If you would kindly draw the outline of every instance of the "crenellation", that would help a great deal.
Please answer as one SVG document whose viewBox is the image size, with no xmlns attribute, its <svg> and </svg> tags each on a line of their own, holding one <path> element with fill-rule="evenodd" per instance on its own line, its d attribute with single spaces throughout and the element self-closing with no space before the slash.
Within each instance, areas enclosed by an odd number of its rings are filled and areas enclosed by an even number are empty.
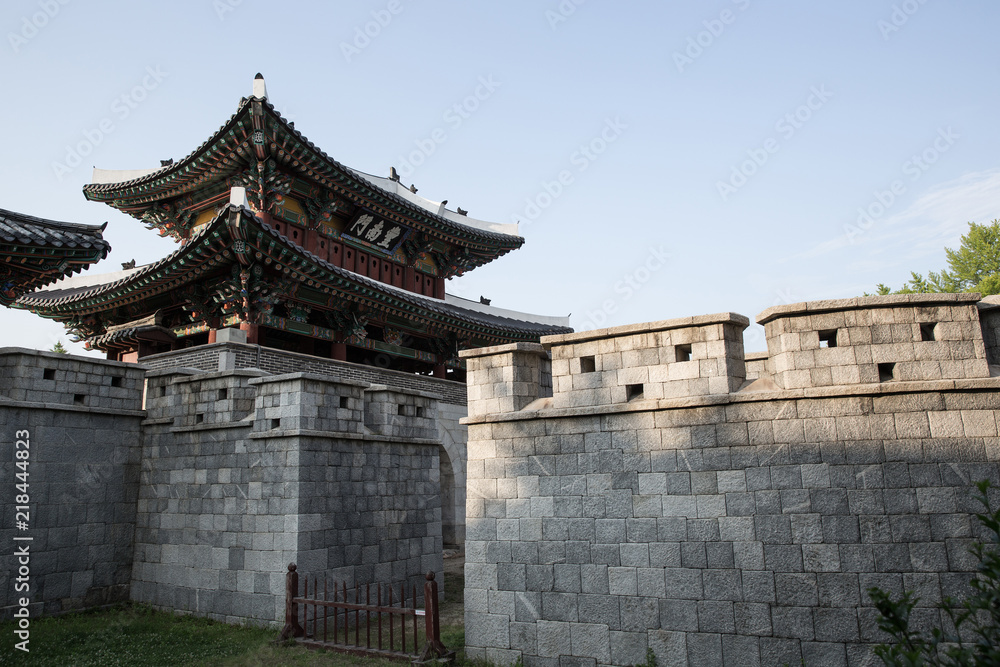
<svg viewBox="0 0 1000 667">
<path fill-rule="evenodd" d="M 998 348 L 994 304 L 976 305 L 978 295 L 906 295 L 778 306 L 761 313 L 770 354 L 743 355 L 742 348 L 711 345 L 739 326 L 689 318 L 542 339 L 555 361 L 553 401 L 503 413 L 470 415 L 470 468 L 478 475 L 477 488 L 504 498 L 469 499 L 469 555 L 486 573 L 502 567 L 503 577 L 467 580 L 467 598 L 499 601 L 466 617 L 468 655 L 510 655 L 529 665 L 569 661 L 621 665 L 638 661 L 623 639 L 652 648 L 662 664 L 728 664 L 795 661 L 867 664 L 880 637 L 866 589 L 875 584 L 899 594 L 906 587 L 922 595 L 913 616 L 924 622 L 938 612 L 931 606 L 945 594 L 959 595 L 976 563 L 967 553 L 973 533 L 971 482 L 984 478 L 1000 482 L 1000 379 L 991 378 L 988 365 Z M 495 644 L 480 622 L 518 630 Z M 630 388 L 642 384 L 642 400 L 628 400 Z M 594 352 L 593 369 L 579 352 Z M 535 600 L 532 614 L 517 600 Z M 621 357 L 603 359 L 613 348 Z"/>
<path fill-rule="evenodd" d="M 451 405 L 442 419 L 438 394 L 413 388 L 378 385 L 304 373 L 274 376 L 258 369 L 143 368 L 134 365 L 7 348 L 0 353 L 0 367 L 14 371 L 0 375 L 0 410 L 8 413 L 6 421 L 31 433 L 34 561 L 38 567 L 36 613 L 58 612 L 133 599 L 164 608 L 222 619 L 275 623 L 283 616 L 285 566 L 294 560 L 304 572 L 333 574 L 350 582 L 422 583 L 428 570 L 442 574 L 444 503 L 450 503 L 451 545 L 465 539 L 454 504 L 465 504 L 465 457 L 455 449 L 465 436 Z M 452 496 L 441 493 L 445 474 L 464 478 L 448 481 Z M 8 595 L 1 604 L 5 615 L 15 609 Z M 455 433 L 440 437 L 452 421 Z M 429 377 L 426 389 L 441 385 Z"/>
</svg>

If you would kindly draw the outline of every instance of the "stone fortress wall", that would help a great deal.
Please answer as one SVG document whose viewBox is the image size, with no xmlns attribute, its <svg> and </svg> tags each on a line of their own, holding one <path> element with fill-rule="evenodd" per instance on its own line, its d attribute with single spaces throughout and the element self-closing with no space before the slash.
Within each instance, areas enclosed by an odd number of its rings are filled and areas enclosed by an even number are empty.
<svg viewBox="0 0 1000 667">
<path fill-rule="evenodd" d="M 312 373 L 346 381 L 413 389 L 438 395 L 438 435 L 443 449 L 441 459 L 442 491 L 442 528 L 445 548 L 460 548 L 465 539 L 465 463 L 467 432 L 460 419 L 467 415 L 466 405 L 467 399 L 466 385 L 458 382 L 367 365 L 334 360 L 245 343 L 245 333 L 228 328 L 219 332 L 216 343 L 144 357 L 140 364 L 153 371 L 182 367 L 205 371 L 258 369 L 276 375 L 298 372 Z"/>
<path fill-rule="evenodd" d="M 0 538 L 5 546 L 0 576 L 0 617 L 10 617 L 21 597 L 31 598 L 30 616 L 68 611 L 128 600 L 131 581 L 142 441 L 142 369 L 131 364 L 101 361 L 18 348 L 0 348 L 0 425 L 4 426 L 0 447 Z M 18 582 L 20 559 L 12 554 L 26 545 L 29 551 L 27 581 Z M 18 528 L 15 507 L 28 504 L 26 527 Z M 28 459 L 17 458 L 17 450 L 28 451 Z M 17 440 L 27 440 L 28 448 L 16 447 Z M 29 584 L 29 594 L 14 584 Z M 30 541 L 15 541 L 14 537 L 31 537 Z M 27 489 L 15 487 L 26 481 Z M 15 476 L 27 471 L 25 479 Z"/>
<path fill-rule="evenodd" d="M 934 605 L 945 596 L 962 595 L 976 564 L 968 549 L 978 531 L 973 483 L 983 478 L 1000 484 L 998 421 L 1000 406 L 1000 307 L 995 299 L 965 294 L 885 296 L 778 306 L 761 313 L 769 353 L 744 356 L 741 337 L 748 318 L 728 313 L 542 338 L 542 345 L 520 344 L 465 351 L 469 377 L 466 626 L 467 653 L 508 665 L 521 657 L 525 666 L 628 665 L 644 662 L 647 647 L 655 651 L 659 665 L 877 665 L 870 649 L 881 637 L 866 589 L 915 590 L 921 600 L 912 617 L 923 628 L 943 620 Z M 552 396 L 545 397 L 544 365 L 550 357 Z"/>
<path fill-rule="evenodd" d="M 300 572 L 354 582 L 413 583 L 421 591 L 426 572 L 434 570 L 442 581 L 442 486 L 443 454 L 439 423 L 440 393 L 303 372 L 274 375 L 258 369 L 166 367 L 148 372 L 141 366 L 5 347 L 0 352 L 0 419 L 6 434 L 0 446 L 3 507 L 15 507 L 16 432 L 30 432 L 29 479 L 31 518 L 27 531 L 18 532 L 12 510 L 0 517 L 0 536 L 11 545 L 16 534 L 31 536 L 31 616 L 129 600 L 229 621 L 275 622 L 283 618 L 286 564 L 296 561 Z M 0 615 L 10 618 L 23 594 L 13 589 L 16 566 L 0 569 Z M 461 415 L 451 409 L 448 417 L 456 422 Z M 441 381 L 423 384 L 432 391 Z"/>
</svg>

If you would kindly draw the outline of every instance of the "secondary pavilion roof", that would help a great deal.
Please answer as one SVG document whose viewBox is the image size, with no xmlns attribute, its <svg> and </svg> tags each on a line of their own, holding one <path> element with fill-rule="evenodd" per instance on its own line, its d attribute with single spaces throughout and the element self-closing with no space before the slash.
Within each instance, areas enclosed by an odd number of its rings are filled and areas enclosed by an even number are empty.
<svg viewBox="0 0 1000 667">
<path fill-rule="evenodd" d="M 111 245 L 102 237 L 106 225 L 87 225 L 54 221 L 0 209 L 0 304 L 10 306 L 19 296 L 77 272 L 106 257 Z"/>
<path fill-rule="evenodd" d="M 258 75 L 252 96 L 242 99 L 235 114 L 199 147 L 181 160 L 155 169 L 123 171 L 94 170 L 93 181 L 82 189 L 88 200 L 101 201 L 142 220 L 166 235 L 181 239 L 189 237 L 196 214 L 209 205 L 224 203 L 232 186 L 247 185 L 248 196 L 261 198 L 253 208 L 268 211 L 270 196 L 278 200 L 290 191 L 293 197 L 312 197 L 310 211 L 347 213 L 361 209 L 389 222 L 403 225 L 421 248 L 433 243 L 450 250 L 455 262 L 443 269 L 443 276 L 459 275 L 522 246 L 524 239 L 517 235 L 517 225 L 485 222 L 446 208 L 444 203 L 423 198 L 394 178 L 380 178 L 346 167 L 318 148 L 281 115 L 267 99 L 262 78 Z"/>
<path fill-rule="evenodd" d="M 230 266 L 238 263 L 238 253 L 263 257 L 273 269 L 290 277 L 304 289 L 316 294 L 324 301 L 333 297 L 362 305 L 374 311 L 388 312 L 437 331 L 450 331 L 479 345 L 520 340 L 537 340 L 539 336 L 569 332 L 568 319 L 536 316 L 470 303 L 449 295 L 446 299 L 436 299 L 394 287 L 331 264 L 313 255 L 280 234 L 245 207 L 230 205 L 210 223 L 199 228 L 190 241 L 165 258 L 149 265 L 104 276 L 81 276 L 20 298 L 17 305 L 46 317 L 64 320 L 143 302 L 162 295 L 183 293 L 185 286 L 196 284 L 213 275 L 228 275 Z M 107 334 L 95 331 L 94 341 Z"/>
</svg>

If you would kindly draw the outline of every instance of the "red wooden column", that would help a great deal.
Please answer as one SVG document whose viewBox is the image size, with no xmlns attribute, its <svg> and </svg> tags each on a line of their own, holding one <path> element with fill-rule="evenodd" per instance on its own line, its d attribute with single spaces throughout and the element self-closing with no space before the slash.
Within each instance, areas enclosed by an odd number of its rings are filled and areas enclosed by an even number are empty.
<svg viewBox="0 0 1000 667">
<path fill-rule="evenodd" d="M 258 325 L 246 322 L 240 322 L 240 329 L 247 333 L 247 343 L 252 344 L 260 344 L 261 336 Z"/>
<path fill-rule="evenodd" d="M 347 361 L 347 344 L 340 342 L 334 342 L 331 347 L 332 354 L 332 358 L 336 360 L 343 361 Z"/>
<path fill-rule="evenodd" d="M 315 351 L 315 340 L 309 337 L 305 337 L 301 340 L 299 353 L 312 355 Z"/>
<path fill-rule="evenodd" d="M 439 378 L 446 378 L 446 366 L 443 364 L 436 364 L 433 368 L 433 376 Z"/>
</svg>

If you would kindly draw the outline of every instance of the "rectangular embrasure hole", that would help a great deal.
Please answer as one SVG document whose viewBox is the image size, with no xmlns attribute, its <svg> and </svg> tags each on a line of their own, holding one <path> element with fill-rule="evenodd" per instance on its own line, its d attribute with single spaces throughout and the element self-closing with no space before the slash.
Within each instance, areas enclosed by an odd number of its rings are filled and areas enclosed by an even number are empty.
<svg viewBox="0 0 1000 667">
<path fill-rule="evenodd" d="M 197 413 L 195 416 L 195 423 L 198 424 L 204 423 L 205 416 L 204 413 Z"/>
<path fill-rule="evenodd" d="M 217 400 L 226 400 L 228 397 L 228 388 L 219 388 L 217 396 Z"/>
<path fill-rule="evenodd" d="M 837 329 L 818 331 L 819 339 L 819 348 L 832 348 L 837 347 L 837 332 Z"/>
<path fill-rule="evenodd" d="M 675 346 L 675 360 L 678 362 L 684 362 L 691 361 L 692 357 L 692 346 L 689 344 L 680 344 Z"/>
<path fill-rule="evenodd" d="M 935 341 L 936 339 L 935 332 L 937 323 L 920 323 L 920 329 L 921 341 Z"/>
<path fill-rule="evenodd" d="M 110 383 L 112 387 L 122 387 L 122 376 L 111 376 Z"/>
<path fill-rule="evenodd" d="M 878 363 L 879 382 L 886 382 L 894 380 L 895 364 L 894 362 L 887 362 L 885 363 Z"/>
<path fill-rule="evenodd" d="M 157 393 L 158 397 L 165 397 L 167 392 L 167 388 L 166 385 L 160 385 L 157 389 Z"/>
<path fill-rule="evenodd" d="M 643 384 L 630 384 L 626 386 L 626 401 L 630 401 L 643 398 L 644 388 Z"/>
<path fill-rule="evenodd" d="M 346 396 L 340 396 L 339 399 L 339 404 L 340 408 L 344 408 L 344 409 L 348 408 L 348 397 Z"/>
<path fill-rule="evenodd" d="M 280 428 L 280 424 L 281 422 L 280 418 L 275 418 L 271 419 L 271 428 L 272 430 Z"/>
<path fill-rule="evenodd" d="M 405 414 L 405 406 L 403 405 L 398 405 L 397 410 L 397 415 L 402 416 L 406 415 Z"/>
<path fill-rule="evenodd" d="M 83 394 L 75 394 L 74 397 L 74 404 L 81 405 L 85 404 L 85 395 Z"/>
<path fill-rule="evenodd" d="M 47 368 L 43 370 L 43 379 L 48 380 L 55 380 L 55 369 Z"/>
<path fill-rule="evenodd" d="M 594 356 L 584 356 L 580 358 L 580 363 L 581 373 L 591 373 L 596 372 L 596 364 Z"/>
<path fill-rule="evenodd" d="M 424 408 L 420 406 L 416 406 L 416 417 L 424 417 Z"/>
</svg>

